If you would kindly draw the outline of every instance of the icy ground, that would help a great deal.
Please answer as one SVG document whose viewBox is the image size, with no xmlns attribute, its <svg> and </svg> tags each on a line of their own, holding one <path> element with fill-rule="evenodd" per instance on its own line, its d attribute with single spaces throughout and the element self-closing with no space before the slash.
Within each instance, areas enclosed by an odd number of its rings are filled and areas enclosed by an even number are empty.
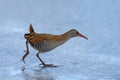
<svg viewBox="0 0 120 80">
<path fill-rule="evenodd" d="M 18 0 L 20 1 L 14 0 L 1 0 L 0 3 L 0 80 L 120 80 L 120 0 L 51 0 L 45 1 L 39 0 Z M 81 33 L 89 38 L 89 41 L 78 37 L 71 39 L 63 45 L 49 52 L 39 55 L 46 63 L 52 63 L 57 65 L 60 67 L 50 68 L 44 68 L 41 66 L 39 66 L 39 62 L 35 55 L 38 52 L 29 46 L 30 50 L 30 53 L 25 60 L 26 60 L 26 65 L 20 61 L 23 55 L 25 54 L 24 51 L 26 49 L 25 44 L 25 40 L 23 34 L 28 32 L 28 27 L 30 23 L 32 23 L 36 32 L 40 33 L 61 34 L 73 28 L 77 29 Z"/>
</svg>

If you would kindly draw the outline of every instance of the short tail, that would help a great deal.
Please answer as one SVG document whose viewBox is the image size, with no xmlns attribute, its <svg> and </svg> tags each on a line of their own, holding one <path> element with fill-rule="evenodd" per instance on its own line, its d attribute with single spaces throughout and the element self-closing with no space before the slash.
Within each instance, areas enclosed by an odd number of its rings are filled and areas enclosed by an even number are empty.
<svg viewBox="0 0 120 80">
<path fill-rule="evenodd" d="M 30 33 L 34 33 L 34 30 L 32 24 L 30 24 L 29 29 L 29 31 Z"/>
</svg>

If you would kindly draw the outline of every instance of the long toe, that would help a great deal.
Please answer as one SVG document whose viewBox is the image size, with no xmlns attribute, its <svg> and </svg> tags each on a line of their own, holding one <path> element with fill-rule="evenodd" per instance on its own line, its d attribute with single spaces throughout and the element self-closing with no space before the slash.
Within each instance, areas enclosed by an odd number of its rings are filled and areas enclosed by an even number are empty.
<svg viewBox="0 0 120 80">
<path fill-rule="evenodd" d="M 46 67 L 58 67 L 56 65 L 52 64 L 46 64 L 42 66 Z"/>
</svg>

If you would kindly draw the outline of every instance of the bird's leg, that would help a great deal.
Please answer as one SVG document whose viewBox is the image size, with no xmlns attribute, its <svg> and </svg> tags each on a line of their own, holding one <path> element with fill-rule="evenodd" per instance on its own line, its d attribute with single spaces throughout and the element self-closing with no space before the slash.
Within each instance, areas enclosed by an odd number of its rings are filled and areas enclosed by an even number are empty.
<svg viewBox="0 0 120 80">
<path fill-rule="evenodd" d="M 22 58 L 21 62 L 22 60 L 25 64 L 24 58 L 25 60 L 25 58 L 29 53 L 28 42 L 27 40 L 26 42 L 26 47 L 27 51 L 24 52 L 26 52 Z"/>
<path fill-rule="evenodd" d="M 44 67 L 58 67 L 53 64 L 45 64 L 43 60 L 39 57 L 39 51 L 36 55 L 37 57 L 40 61 Z"/>
<path fill-rule="evenodd" d="M 38 59 L 39 59 L 43 66 L 44 65 L 45 65 L 44 61 L 39 57 L 39 51 L 36 55 Z"/>
</svg>

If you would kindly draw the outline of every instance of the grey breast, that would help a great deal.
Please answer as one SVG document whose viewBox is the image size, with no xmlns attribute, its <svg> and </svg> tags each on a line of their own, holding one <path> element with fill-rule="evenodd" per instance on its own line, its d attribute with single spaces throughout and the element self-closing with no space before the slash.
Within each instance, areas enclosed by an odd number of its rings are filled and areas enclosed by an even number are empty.
<svg viewBox="0 0 120 80">
<path fill-rule="evenodd" d="M 52 41 L 46 40 L 41 41 L 43 42 L 39 42 L 33 45 L 33 47 L 37 50 L 41 52 L 46 52 L 51 50 L 64 43 L 65 41 L 60 42 L 62 41 L 54 41 L 50 40 Z"/>
</svg>

